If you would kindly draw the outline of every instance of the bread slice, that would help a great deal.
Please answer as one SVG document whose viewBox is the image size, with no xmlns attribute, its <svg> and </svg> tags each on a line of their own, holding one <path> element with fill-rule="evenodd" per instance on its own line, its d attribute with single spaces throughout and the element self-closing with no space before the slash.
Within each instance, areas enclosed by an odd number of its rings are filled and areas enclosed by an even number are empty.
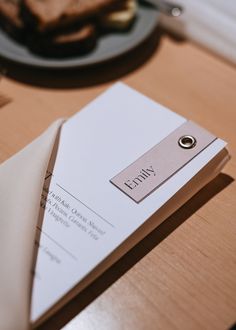
<svg viewBox="0 0 236 330">
<path fill-rule="evenodd" d="M 86 25 L 74 27 L 70 29 L 63 32 L 56 33 L 47 35 L 33 35 L 28 41 L 28 45 L 31 50 L 35 53 L 48 57 L 52 57 L 56 58 L 65 57 L 84 54 L 90 51 L 95 47 L 97 38 L 96 37 L 97 34 L 95 25 L 89 23 L 84 24 Z"/>
<path fill-rule="evenodd" d="M 84 20 L 100 14 L 104 10 L 110 7 L 119 2 L 123 2 L 125 0 L 23 0 L 24 15 L 34 26 L 36 30 L 42 33 L 50 30 L 54 30 L 64 26 L 67 26 L 74 23 L 78 21 Z"/>
<path fill-rule="evenodd" d="M 96 30 L 95 25 L 88 23 L 83 25 L 79 24 L 74 25 L 73 27 L 56 33 L 52 33 L 42 36 L 31 32 L 27 26 L 26 28 L 21 15 L 21 8 L 22 0 L 0 0 L 0 22 L 3 29 L 10 35 L 19 41 L 24 41 L 33 52 L 48 57 L 63 57 L 87 53 L 95 47 L 96 43 Z"/>
<path fill-rule="evenodd" d="M 20 15 L 20 8 L 21 0 L 0 0 L 0 24 L 3 29 L 9 34 L 15 38 L 18 39 L 22 39 L 24 34 L 24 23 Z"/>
</svg>

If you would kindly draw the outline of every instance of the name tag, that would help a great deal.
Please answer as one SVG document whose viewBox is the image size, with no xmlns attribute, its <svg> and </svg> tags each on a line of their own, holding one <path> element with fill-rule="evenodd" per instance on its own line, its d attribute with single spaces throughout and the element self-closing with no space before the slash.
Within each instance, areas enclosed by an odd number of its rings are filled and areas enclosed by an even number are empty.
<svg viewBox="0 0 236 330">
<path fill-rule="evenodd" d="M 109 181 L 134 201 L 139 203 L 155 190 L 203 150 L 216 139 L 216 137 L 201 127 L 191 121 L 187 121 L 159 143 L 110 180 Z"/>
</svg>

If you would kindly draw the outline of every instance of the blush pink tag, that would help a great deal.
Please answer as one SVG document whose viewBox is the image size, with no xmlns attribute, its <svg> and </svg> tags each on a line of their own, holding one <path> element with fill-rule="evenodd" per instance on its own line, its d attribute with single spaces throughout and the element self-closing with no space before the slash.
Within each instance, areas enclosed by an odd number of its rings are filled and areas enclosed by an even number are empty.
<svg viewBox="0 0 236 330">
<path fill-rule="evenodd" d="M 159 143 L 140 157 L 130 165 L 110 180 L 110 182 L 137 203 L 139 203 L 154 191 L 162 184 L 189 162 L 217 138 L 202 127 L 188 120 Z"/>
</svg>

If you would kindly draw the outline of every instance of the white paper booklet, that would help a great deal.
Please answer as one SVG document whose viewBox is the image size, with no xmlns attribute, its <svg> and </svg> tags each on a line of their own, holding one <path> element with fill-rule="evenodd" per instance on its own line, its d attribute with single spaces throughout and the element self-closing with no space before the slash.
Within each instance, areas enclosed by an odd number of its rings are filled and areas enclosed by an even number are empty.
<svg viewBox="0 0 236 330">
<path fill-rule="evenodd" d="M 33 287 L 31 321 L 37 324 L 63 303 L 87 285 L 140 239 L 154 228 L 219 172 L 227 158 L 224 142 L 181 116 L 169 110 L 123 84 L 117 83 L 62 125 L 54 168 L 50 169 L 45 181 L 40 210 L 40 222 L 37 229 L 39 244 Z M 160 215 L 157 222 L 151 223 L 146 220 L 159 209 Z M 138 235 L 134 235 L 139 227 Z M 198 179 L 193 182 L 198 174 Z"/>
</svg>

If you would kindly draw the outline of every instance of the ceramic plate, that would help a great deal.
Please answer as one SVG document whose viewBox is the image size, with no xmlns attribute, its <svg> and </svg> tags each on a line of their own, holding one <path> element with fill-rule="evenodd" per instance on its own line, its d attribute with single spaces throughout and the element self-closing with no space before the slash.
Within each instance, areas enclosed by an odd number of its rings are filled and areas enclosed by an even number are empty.
<svg viewBox="0 0 236 330">
<path fill-rule="evenodd" d="M 4 31 L 0 30 L 0 56 L 7 59 L 24 65 L 45 68 L 53 68 L 57 69 L 78 67 L 82 67 L 100 63 L 112 59 L 125 53 L 137 46 L 149 36 L 155 28 L 158 22 L 158 11 L 152 7 L 146 6 L 139 6 L 137 18 L 132 28 L 130 31 L 121 33 L 111 33 L 99 38 L 96 48 L 88 54 L 81 56 L 77 56 L 61 59 L 41 57 L 41 56 L 31 53 L 25 46 L 18 43 L 6 35 Z"/>
</svg>

